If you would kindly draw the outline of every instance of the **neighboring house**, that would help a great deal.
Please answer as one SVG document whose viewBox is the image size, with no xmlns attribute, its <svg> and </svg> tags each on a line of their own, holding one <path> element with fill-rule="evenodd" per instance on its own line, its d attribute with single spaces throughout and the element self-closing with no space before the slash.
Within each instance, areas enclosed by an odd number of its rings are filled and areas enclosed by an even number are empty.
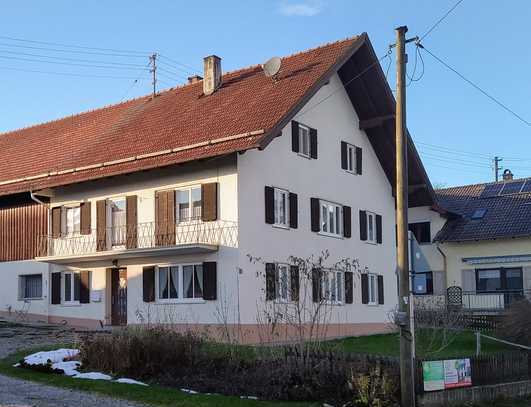
<svg viewBox="0 0 531 407">
<path fill-rule="evenodd" d="M 0 296 L 4 313 L 29 306 L 29 317 L 90 327 L 158 322 L 170 323 L 180 328 L 240 328 L 240 341 L 259 341 L 260 327 L 257 313 L 267 302 L 295 302 L 300 291 L 298 270 L 287 262 L 289 256 L 307 257 L 328 250 L 333 263 L 343 258 L 358 259 L 365 274 L 352 276 L 341 272 L 327 274 L 328 281 L 312 281 L 312 296 L 316 302 L 324 297 L 331 306 L 328 337 L 383 332 L 389 328 L 388 312 L 396 306 L 394 178 L 394 99 L 366 34 L 282 58 L 281 70 L 271 79 L 258 65 L 221 75 L 221 61 L 216 55 L 205 58 L 205 79 L 192 77 L 189 84 L 144 97 L 0 135 L 0 258 Z M 433 192 L 413 143 L 409 138 L 410 206 L 433 206 Z M 248 256 L 262 258 L 265 264 L 250 262 Z M 368 66 L 377 64 L 355 80 Z"/>
<path fill-rule="evenodd" d="M 421 244 L 423 253 L 427 257 L 433 272 L 418 276 L 416 286 L 418 294 L 444 294 L 447 287 L 458 286 L 462 288 L 464 305 L 472 309 L 502 309 L 516 299 L 531 292 L 531 178 L 513 180 L 510 173 L 506 173 L 504 180 L 498 182 L 461 186 L 436 190 L 437 206 L 413 208 L 409 211 L 410 228 Z M 427 275 L 428 283 L 423 288 L 422 283 Z"/>
</svg>

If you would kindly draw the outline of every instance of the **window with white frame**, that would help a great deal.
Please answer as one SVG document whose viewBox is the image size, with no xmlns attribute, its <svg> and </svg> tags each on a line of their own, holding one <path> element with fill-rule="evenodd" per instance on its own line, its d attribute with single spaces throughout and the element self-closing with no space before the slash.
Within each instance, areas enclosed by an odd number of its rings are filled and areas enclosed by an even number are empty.
<svg viewBox="0 0 531 407">
<path fill-rule="evenodd" d="M 80 233 L 80 206 L 68 206 L 63 208 L 64 218 L 64 229 L 63 231 L 65 235 L 70 236 Z"/>
<path fill-rule="evenodd" d="M 193 220 L 200 220 L 202 213 L 201 186 L 196 186 L 194 187 L 184 188 L 176 190 L 176 219 L 177 223 Z"/>
<path fill-rule="evenodd" d="M 322 298 L 327 301 L 334 303 L 343 303 L 344 299 L 344 273 L 340 271 L 334 270 L 324 270 L 322 274 Z"/>
<path fill-rule="evenodd" d="M 63 302 L 67 304 L 70 303 L 78 303 L 80 298 L 80 273 L 77 271 L 68 271 L 63 273 Z"/>
<path fill-rule="evenodd" d="M 376 216 L 375 214 L 371 212 L 367 212 L 367 241 L 371 243 L 377 243 L 376 221 Z"/>
<path fill-rule="evenodd" d="M 302 156 L 310 157 L 310 129 L 307 127 L 300 124 L 299 125 L 299 154 L 304 155 Z"/>
<path fill-rule="evenodd" d="M 31 275 L 23 275 L 19 276 L 20 282 L 20 290 L 19 297 L 22 299 L 35 299 L 42 298 L 42 274 L 33 274 Z"/>
<path fill-rule="evenodd" d="M 356 148 L 355 146 L 350 144 L 346 144 L 347 158 L 347 166 L 346 170 L 355 173 L 356 171 Z"/>
<path fill-rule="evenodd" d="M 374 305 L 378 304 L 378 276 L 375 274 L 368 274 L 368 304 L 370 305 Z"/>
<path fill-rule="evenodd" d="M 126 216 L 126 198 L 117 198 L 109 201 L 110 212 L 111 232 L 112 246 L 124 246 L 126 242 L 127 231 Z"/>
<path fill-rule="evenodd" d="M 161 266 L 157 267 L 157 297 L 160 302 L 185 300 L 194 299 L 203 299 L 203 268 L 202 264 L 190 264 L 188 265 L 179 265 Z"/>
<path fill-rule="evenodd" d="M 274 224 L 278 226 L 289 227 L 289 192 L 285 190 L 276 188 L 274 190 Z"/>
<path fill-rule="evenodd" d="M 275 283 L 276 293 L 275 298 L 279 301 L 287 302 L 291 301 L 290 272 L 290 266 L 285 264 L 277 264 L 275 272 Z"/>
<path fill-rule="evenodd" d="M 341 205 L 336 204 L 325 201 L 320 201 L 320 210 L 321 232 L 325 234 L 336 236 L 342 236 L 343 220 L 343 209 Z"/>
</svg>

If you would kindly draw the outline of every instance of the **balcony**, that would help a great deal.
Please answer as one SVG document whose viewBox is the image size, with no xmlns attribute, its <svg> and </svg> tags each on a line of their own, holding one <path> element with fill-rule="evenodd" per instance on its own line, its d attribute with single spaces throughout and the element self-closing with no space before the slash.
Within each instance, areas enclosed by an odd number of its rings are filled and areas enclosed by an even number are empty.
<svg viewBox="0 0 531 407">
<path fill-rule="evenodd" d="M 209 222 L 195 220 L 176 224 L 163 224 L 154 222 L 142 223 L 128 227 L 122 226 L 94 229 L 85 234 L 79 233 L 55 237 L 48 235 L 39 237 L 39 254 L 36 260 L 59 264 L 70 264 L 91 261 L 155 256 L 205 253 L 217 251 L 220 246 L 231 247 L 238 247 L 238 227 L 237 222 L 220 220 Z"/>
</svg>

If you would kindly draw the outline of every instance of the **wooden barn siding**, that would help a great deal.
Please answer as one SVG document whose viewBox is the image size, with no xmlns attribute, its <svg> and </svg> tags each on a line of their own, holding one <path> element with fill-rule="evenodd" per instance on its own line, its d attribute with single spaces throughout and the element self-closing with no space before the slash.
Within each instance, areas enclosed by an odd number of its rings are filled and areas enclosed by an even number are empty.
<svg viewBox="0 0 531 407">
<path fill-rule="evenodd" d="M 48 209 L 44 205 L 40 205 L 36 203 L 25 203 L 14 206 L 0 208 L 0 261 L 12 261 L 33 259 L 38 255 L 39 247 L 39 237 L 47 234 L 48 230 Z"/>
</svg>

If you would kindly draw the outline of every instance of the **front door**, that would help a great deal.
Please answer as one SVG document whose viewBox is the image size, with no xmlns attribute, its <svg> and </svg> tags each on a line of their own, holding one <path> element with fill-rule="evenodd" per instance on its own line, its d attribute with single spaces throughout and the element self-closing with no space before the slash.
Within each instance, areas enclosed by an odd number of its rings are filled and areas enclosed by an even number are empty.
<svg viewBox="0 0 531 407">
<path fill-rule="evenodd" d="M 111 299 L 112 309 L 111 311 L 112 325 L 127 325 L 127 268 L 115 268 L 111 270 Z"/>
</svg>

